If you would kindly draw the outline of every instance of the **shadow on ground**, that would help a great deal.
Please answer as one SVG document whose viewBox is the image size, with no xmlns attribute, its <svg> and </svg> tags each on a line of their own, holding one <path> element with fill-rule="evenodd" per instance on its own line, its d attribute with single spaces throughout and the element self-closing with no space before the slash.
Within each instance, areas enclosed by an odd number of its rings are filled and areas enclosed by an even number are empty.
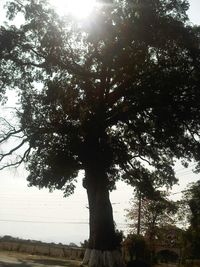
<svg viewBox="0 0 200 267">
<path fill-rule="evenodd" d="M 0 267 L 29 267 L 40 266 L 40 264 L 46 266 L 52 266 L 69 267 L 75 267 L 79 266 L 75 263 L 70 261 L 68 262 L 60 260 L 48 259 L 29 259 L 30 261 L 30 263 L 26 263 L 28 262 L 22 260 L 18 263 L 10 262 L 6 262 L 0 261 Z"/>
<path fill-rule="evenodd" d="M 33 266 L 22 261 L 21 263 L 16 263 L 4 262 L 0 261 L 0 267 L 31 267 Z"/>
<path fill-rule="evenodd" d="M 71 267 L 77 267 L 77 264 L 76 264 L 71 261 L 68 262 L 60 260 L 48 259 L 30 259 L 33 263 L 38 264 L 42 264 L 48 266 L 56 266 Z"/>
</svg>

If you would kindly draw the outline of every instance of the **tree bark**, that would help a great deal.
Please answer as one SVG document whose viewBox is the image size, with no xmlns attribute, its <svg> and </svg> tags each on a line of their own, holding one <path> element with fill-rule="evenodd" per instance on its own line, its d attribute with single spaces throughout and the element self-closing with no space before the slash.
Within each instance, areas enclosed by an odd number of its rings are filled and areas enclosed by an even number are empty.
<svg viewBox="0 0 200 267">
<path fill-rule="evenodd" d="M 89 222 L 90 226 L 89 239 L 89 248 L 86 250 L 83 262 L 83 264 L 88 264 L 89 267 L 124 267 L 119 246 L 116 236 L 113 218 L 113 213 L 112 208 L 109 197 L 109 192 L 108 183 L 107 179 L 106 174 L 101 171 L 87 170 L 84 185 L 87 191 L 89 206 Z"/>
</svg>

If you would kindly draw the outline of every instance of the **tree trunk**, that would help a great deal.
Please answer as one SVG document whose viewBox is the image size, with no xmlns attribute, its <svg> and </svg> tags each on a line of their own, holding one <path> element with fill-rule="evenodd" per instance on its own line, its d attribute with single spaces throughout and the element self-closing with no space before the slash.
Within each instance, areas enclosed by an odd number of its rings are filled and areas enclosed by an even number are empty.
<svg viewBox="0 0 200 267">
<path fill-rule="evenodd" d="M 91 171 L 86 171 L 86 176 L 84 186 L 87 190 L 88 199 L 89 205 L 89 222 L 90 226 L 89 247 L 86 251 L 82 264 L 91 267 L 124 267 L 121 254 L 117 241 L 114 224 L 112 208 L 109 197 L 109 192 L 107 178 L 105 174 L 101 172 Z"/>
</svg>

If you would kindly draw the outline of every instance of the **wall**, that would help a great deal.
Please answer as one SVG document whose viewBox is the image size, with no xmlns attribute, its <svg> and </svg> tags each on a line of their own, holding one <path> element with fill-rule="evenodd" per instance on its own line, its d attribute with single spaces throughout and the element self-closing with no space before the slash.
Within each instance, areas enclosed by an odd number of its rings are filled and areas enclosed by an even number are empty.
<svg viewBox="0 0 200 267">
<path fill-rule="evenodd" d="M 200 260 L 186 260 L 185 267 L 200 267 Z"/>
<path fill-rule="evenodd" d="M 74 260 L 82 260 L 84 255 L 84 251 L 86 251 L 82 248 L 65 246 L 63 245 L 44 244 L 40 244 L 36 242 L 26 242 L 6 241 L 0 241 L 0 250 L 13 251 L 27 253 L 32 254 L 49 256 L 54 257 L 59 257 Z"/>
</svg>

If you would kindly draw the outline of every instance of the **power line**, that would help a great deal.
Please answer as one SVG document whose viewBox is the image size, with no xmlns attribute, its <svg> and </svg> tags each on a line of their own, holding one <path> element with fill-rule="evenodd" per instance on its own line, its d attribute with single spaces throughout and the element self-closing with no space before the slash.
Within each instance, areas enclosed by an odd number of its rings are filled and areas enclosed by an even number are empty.
<svg viewBox="0 0 200 267">
<path fill-rule="evenodd" d="M 188 168 L 184 167 L 176 170 L 174 171 L 177 172 L 187 169 Z M 190 164 L 189 168 L 193 167 L 197 164 L 195 163 L 191 165 Z"/>
<path fill-rule="evenodd" d="M 181 190 L 181 191 L 170 194 L 170 195 L 181 194 L 179 193 L 189 192 L 193 190 L 191 189 L 183 189 L 185 190 Z"/>
<path fill-rule="evenodd" d="M 22 223 L 27 223 L 44 224 L 67 224 L 84 225 L 89 225 L 89 222 L 87 221 L 52 221 L 54 222 L 50 221 L 39 221 L 27 220 L 23 220 L 7 219 L 0 219 L 0 222 L 5 222 Z M 129 226 L 131 224 L 127 223 L 121 223 L 116 222 L 117 225 L 125 226 Z"/>
<path fill-rule="evenodd" d="M 12 219 L 14 220 L 4 219 L 0 219 L 0 222 L 7 222 L 22 223 L 32 223 L 39 224 L 37 223 L 42 224 L 89 224 L 89 222 L 85 222 L 71 221 L 53 221 L 55 222 L 49 221 L 41 221 L 25 220 L 16 220 Z"/>
</svg>

